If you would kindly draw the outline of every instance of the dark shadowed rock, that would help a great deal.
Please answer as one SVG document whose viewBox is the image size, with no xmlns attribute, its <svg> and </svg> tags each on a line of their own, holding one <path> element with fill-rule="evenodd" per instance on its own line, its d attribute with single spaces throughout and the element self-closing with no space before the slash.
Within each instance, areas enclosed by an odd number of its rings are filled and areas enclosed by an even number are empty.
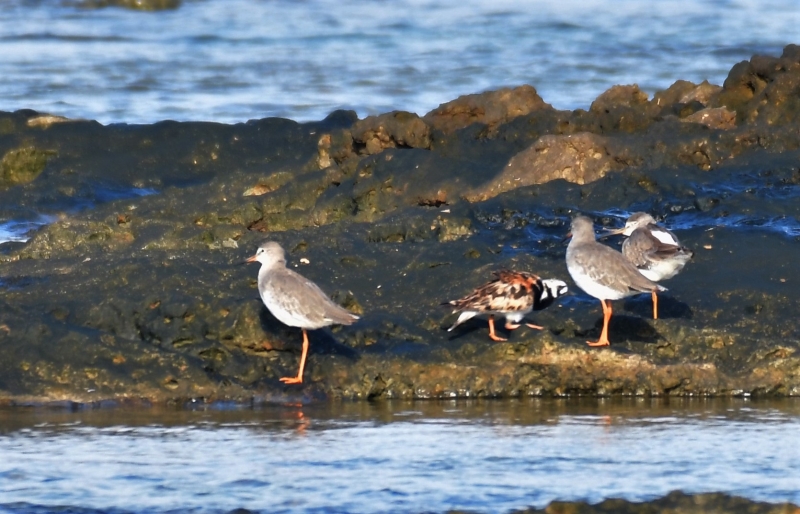
<svg viewBox="0 0 800 514">
<path fill-rule="evenodd" d="M 661 498 L 646 502 L 633 502 L 621 499 L 608 499 L 596 504 L 591 504 L 584 502 L 566 502 L 558 501 L 552 502 L 543 509 L 532 508 L 514 512 L 529 514 L 603 514 L 607 513 L 626 514 L 658 514 L 668 512 L 674 514 L 705 514 L 713 512 L 736 512 L 754 514 L 793 514 L 799 511 L 800 507 L 791 503 L 773 503 L 752 501 L 746 498 L 720 493 L 689 494 L 679 491 L 674 491 Z"/>
</svg>

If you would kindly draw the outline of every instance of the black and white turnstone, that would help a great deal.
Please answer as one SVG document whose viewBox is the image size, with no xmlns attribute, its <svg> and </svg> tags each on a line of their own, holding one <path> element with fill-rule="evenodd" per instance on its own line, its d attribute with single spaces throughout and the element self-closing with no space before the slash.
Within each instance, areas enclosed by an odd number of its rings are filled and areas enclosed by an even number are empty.
<svg viewBox="0 0 800 514">
<path fill-rule="evenodd" d="M 305 363 L 309 345 L 307 331 L 335 324 L 349 325 L 360 318 L 347 311 L 332 301 L 316 284 L 286 267 L 285 254 L 284 250 L 277 242 L 266 242 L 259 247 L 255 255 L 245 261 L 261 263 L 258 278 L 258 290 L 263 303 L 277 319 L 288 326 L 301 328 L 303 336 L 303 345 L 298 374 L 294 377 L 282 377 L 281 381 L 288 384 L 302 383 Z"/>
<path fill-rule="evenodd" d="M 576 284 L 589 295 L 601 301 L 604 315 L 603 328 L 599 339 L 593 342 L 587 341 L 590 346 L 606 346 L 610 344 L 608 338 L 608 327 L 612 312 L 611 301 L 642 293 L 665 289 L 642 275 L 630 261 L 619 252 L 596 241 L 592 222 L 587 216 L 577 216 L 572 221 L 570 234 L 572 238 L 566 252 L 566 262 L 568 270 Z"/>
<path fill-rule="evenodd" d="M 642 212 L 636 212 L 627 219 L 625 226 L 620 229 L 610 231 L 608 235 L 617 234 L 622 234 L 629 237 L 623 242 L 622 251 L 623 255 L 636 266 L 642 275 L 655 282 L 671 278 L 681 271 L 693 255 L 692 251 L 681 245 L 677 237 L 670 231 L 656 224 L 655 220 L 650 214 Z M 657 295 L 654 290 L 652 294 L 653 304 L 653 318 L 657 320 Z"/>
<path fill-rule="evenodd" d="M 489 337 L 497 342 L 507 340 L 496 335 L 494 324 L 494 314 L 503 315 L 506 319 L 505 329 L 512 330 L 518 328 L 525 315 L 534 310 L 541 310 L 549 306 L 559 297 L 567 292 L 566 282 L 554 279 L 542 279 L 535 274 L 505 270 L 501 270 L 493 273 L 497 278 L 477 288 L 470 294 L 460 299 L 442 303 L 455 307 L 453 313 L 460 312 L 458 319 L 447 331 L 451 331 L 462 323 L 480 314 L 489 314 Z M 525 323 L 529 328 L 540 329 L 544 327 L 529 323 Z"/>
</svg>

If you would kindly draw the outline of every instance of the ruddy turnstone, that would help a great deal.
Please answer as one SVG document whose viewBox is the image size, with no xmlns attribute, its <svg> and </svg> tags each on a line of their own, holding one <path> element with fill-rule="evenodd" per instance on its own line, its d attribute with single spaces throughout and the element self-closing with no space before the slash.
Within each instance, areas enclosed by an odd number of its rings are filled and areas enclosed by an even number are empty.
<svg viewBox="0 0 800 514">
<path fill-rule="evenodd" d="M 505 329 L 510 330 L 518 329 L 524 316 L 534 310 L 541 310 L 549 306 L 555 300 L 567 292 L 566 282 L 554 279 L 542 279 L 535 274 L 505 270 L 501 270 L 493 273 L 497 278 L 477 288 L 471 293 L 463 298 L 441 304 L 455 306 L 453 313 L 460 312 L 458 319 L 447 331 L 451 331 L 462 323 L 480 314 L 489 314 L 489 337 L 496 341 L 507 341 L 495 334 L 494 314 L 506 316 Z M 525 323 L 529 328 L 542 329 L 543 327 L 529 323 Z"/>
<path fill-rule="evenodd" d="M 265 242 L 258 249 L 255 255 L 247 259 L 246 262 L 259 262 L 261 265 L 258 276 L 258 290 L 263 303 L 277 319 L 288 326 L 301 328 L 303 336 L 303 347 L 297 376 L 279 378 L 283 382 L 288 384 L 303 383 L 303 373 L 309 345 L 307 330 L 317 329 L 334 324 L 350 325 L 360 318 L 333 302 L 316 284 L 286 267 L 285 254 L 284 250 L 277 242 Z"/>
<path fill-rule="evenodd" d="M 655 282 L 671 278 L 681 271 L 693 255 L 692 251 L 681 245 L 677 237 L 670 231 L 657 225 L 655 220 L 650 214 L 642 212 L 636 212 L 628 218 L 623 228 L 609 231 L 608 235 L 621 234 L 629 237 L 623 242 L 622 251 L 623 255 L 636 266 L 642 275 Z M 653 318 L 657 320 L 657 295 L 655 289 L 652 293 L 653 307 Z"/>
<path fill-rule="evenodd" d="M 642 275 L 630 261 L 619 252 L 596 241 L 592 222 L 587 216 L 578 216 L 573 219 L 570 234 L 572 238 L 566 252 L 566 262 L 568 270 L 576 284 L 588 294 L 600 300 L 604 312 L 603 328 L 599 339 L 595 342 L 587 341 L 590 346 L 606 346 L 610 344 L 608 338 L 608 327 L 612 312 L 611 301 L 642 293 L 666 289 Z"/>
</svg>

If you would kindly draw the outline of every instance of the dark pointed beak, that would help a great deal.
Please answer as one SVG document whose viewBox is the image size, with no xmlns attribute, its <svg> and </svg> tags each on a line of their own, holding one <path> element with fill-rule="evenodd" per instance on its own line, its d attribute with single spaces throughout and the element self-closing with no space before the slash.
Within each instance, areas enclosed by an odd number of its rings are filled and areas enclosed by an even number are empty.
<svg viewBox="0 0 800 514">
<path fill-rule="evenodd" d="M 617 229 L 604 229 L 605 233 L 599 236 L 598 239 L 604 239 L 613 235 L 616 235 L 623 234 L 625 230 L 625 226 L 621 228 Z"/>
<path fill-rule="evenodd" d="M 568 232 L 565 236 L 560 242 L 561 246 L 562 245 L 566 244 L 568 240 L 572 237 L 572 233 L 570 232 Z"/>
</svg>

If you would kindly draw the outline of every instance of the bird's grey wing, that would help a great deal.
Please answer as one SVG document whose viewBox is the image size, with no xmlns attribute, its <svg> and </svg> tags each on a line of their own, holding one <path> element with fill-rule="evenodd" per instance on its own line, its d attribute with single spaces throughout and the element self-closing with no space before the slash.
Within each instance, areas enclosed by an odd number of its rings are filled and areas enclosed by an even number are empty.
<svg viewBox="0 0 800 514">
<path fill-rule="evenodd" d="M 315 325 L 323 326 L 331 324 L 352 324 L 358 317 L 350 313 L 332 301 L 314 282 L 291 270 L 285 269 L 280 273 L 276 273 L 272 278 L 272 286 L 285 301 L 285 307 L 294 311 L 306 318 Z"/>
<path fill-rule="evenodd" d="M 639 271 L 625 256 L 613 249 L 602 244 L 598 244 L 592 247 L 592 252 L 581 253 L 577 255 L 576 262 L 583 267 L 584 271 L 590 279 L 604 286 L 619 290 L 629 289 L 642 292 L 649 292 L 656 288 L 664 289 L 642 275 Z"/>
<path fill-rule="evenodd" d="M 687 259 L 691 257 L 691 252 L 687 249 L 675 244 L 665 242 L 648 230 L 636 229 L 632 234 L 623 244 L 623 252 L 639 269 L 648 269 L 651 263 L 673 259 L 685 253 Z M 665 238 L 665 240 L 670 240 L 677 241 L 677 238 L 666 230 L 661 230 L 673 239 Z"/>
</svg>

